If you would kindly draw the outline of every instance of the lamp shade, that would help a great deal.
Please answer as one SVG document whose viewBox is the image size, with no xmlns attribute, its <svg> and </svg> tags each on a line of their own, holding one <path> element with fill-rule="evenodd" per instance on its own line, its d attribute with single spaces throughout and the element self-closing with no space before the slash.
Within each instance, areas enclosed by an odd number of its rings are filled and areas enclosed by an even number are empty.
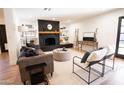
<svg viewBox="0 0 124 93">
<path fill-rule="evenodd" d="M 18 26 L 18 31 L 20 32 L 24 32 L 28 31 L 28 27 L 26 26 L 21 25 L 23 26 Z"/>
</svg>

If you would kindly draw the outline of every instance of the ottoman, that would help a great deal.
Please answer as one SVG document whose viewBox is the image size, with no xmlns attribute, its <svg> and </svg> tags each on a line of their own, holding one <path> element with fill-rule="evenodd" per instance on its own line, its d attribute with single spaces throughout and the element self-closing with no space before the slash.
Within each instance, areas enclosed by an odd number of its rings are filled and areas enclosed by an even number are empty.
<svg viewBox="0 0 124 93">
<path fill-rule="evenodd" d="M 71 56 L 70 52 L 68 52 L 70 51 L 66 49 L 66 50 L 61 49 L 63 48 L 57 48 L 59 49 L 54 49 L 53 52 L 53 56 L 54 60 L 59 61 L 61 62 L 70 60 Z"/>
</svg>

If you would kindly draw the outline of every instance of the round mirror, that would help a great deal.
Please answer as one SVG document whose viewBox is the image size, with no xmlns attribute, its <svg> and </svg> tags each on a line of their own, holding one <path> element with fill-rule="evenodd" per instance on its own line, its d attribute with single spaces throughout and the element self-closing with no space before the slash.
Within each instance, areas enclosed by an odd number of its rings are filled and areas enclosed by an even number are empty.
<svg viewBox="0 0 124 93">
<path fill-rule="evenodd" d="M 48 24 L 47 27 L 48 30 L 52 30 L 52 25 L 50 24 Z"/>
</svg>

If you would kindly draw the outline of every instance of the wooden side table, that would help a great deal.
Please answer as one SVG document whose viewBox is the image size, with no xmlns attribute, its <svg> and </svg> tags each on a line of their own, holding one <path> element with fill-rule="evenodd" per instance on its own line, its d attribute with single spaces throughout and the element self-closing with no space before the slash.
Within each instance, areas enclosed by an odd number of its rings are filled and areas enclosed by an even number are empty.
<svg viewBox="0 0 124 93">
<path fill-rule="evenodd" d="M 94 49 L 98 49 L 98 42 L 92 41 L 78 41 L 78 49 L 80 44 L 81 47 L 80 47 L 82 51 L 82 46 L 85 45 L 94 47 L 92 48 Z"/>
</svg>

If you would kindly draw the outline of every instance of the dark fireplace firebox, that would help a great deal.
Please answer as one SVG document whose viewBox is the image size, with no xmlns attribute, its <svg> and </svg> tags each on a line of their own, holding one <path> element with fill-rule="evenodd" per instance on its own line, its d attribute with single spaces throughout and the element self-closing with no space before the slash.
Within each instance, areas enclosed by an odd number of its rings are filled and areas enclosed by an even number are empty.
<svg viewBox="0 0 124 93">
<path fill-rule="evenodd" d="M 42 46 L 46 46 L 59 45 L 59 35 L 40 35 L 39 39 L 40 41 L 40 45 Z"/>
<path fill-rule="evenodd" d="M 56 45 L 56 41 L 55 38 L 48 38 L 44 40 L 45 42 L 46 47 L 48 45 Z"/>
</svg>

